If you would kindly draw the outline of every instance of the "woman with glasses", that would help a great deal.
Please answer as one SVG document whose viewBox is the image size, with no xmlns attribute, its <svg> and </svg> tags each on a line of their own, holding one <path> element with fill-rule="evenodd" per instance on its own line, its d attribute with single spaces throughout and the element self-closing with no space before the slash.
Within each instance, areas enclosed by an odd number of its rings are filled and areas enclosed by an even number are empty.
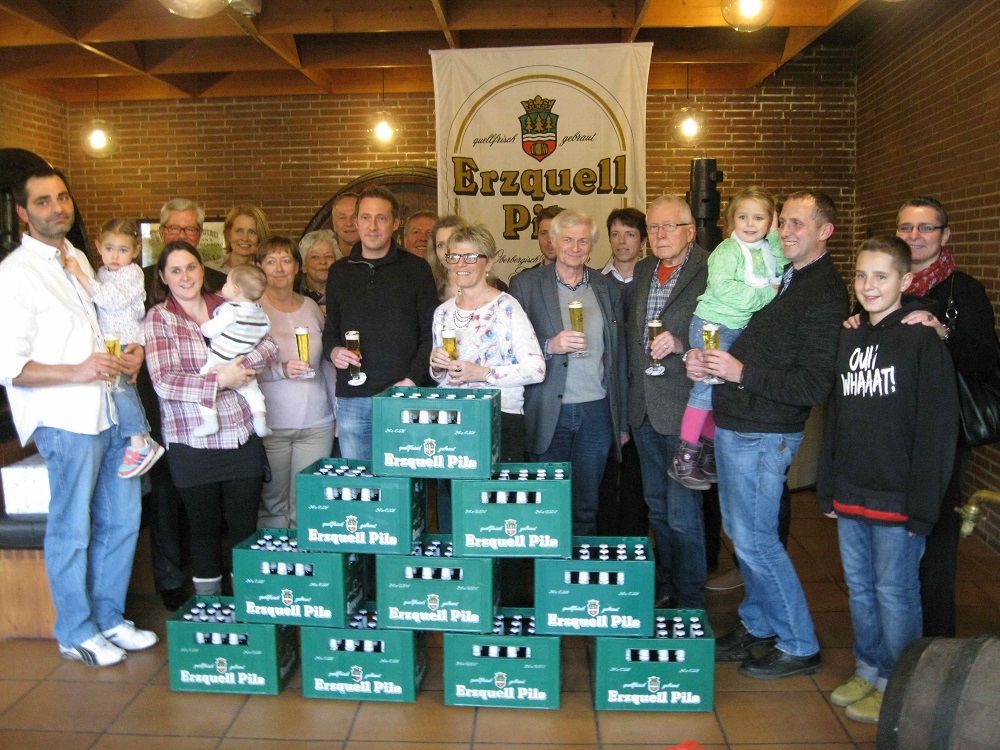
<svg viewBox="0 0 1000 750">
<path fill-rule="evenodd" d="M 271 322 L 270 334 L 278 348 L 278 359 L 259 374 L 260 387 L 267 402 L 272 433 L 263 440 L 271 471 L 271 481 L 264 485 L 258 527 L 295 528 L 297 523 L 296 475 L 315 461 L 332 455 L 335 426 L 334 372 L 331 363 L 322 358 L 322 334 L 325 317 L 314 300 L 293 290 L 300 267 L 298 249 L 289 238 L 275 235 L 261 243 L 257 255 L 257 261 L 268 281 L 259 303 Z"/>
<path fill-rule="evenodd" d="M 904 318 L 903 322 L 931 326 L 946 343 L 958 372 L 970 376 L 1000 367 L 995 342 L 995 318 L 993 308 L 982 283 L 957 268 L 955 260 L 946 247 L 951 235 L 946 209 L 935 198 L 919 197 L 904 202 L 897 215 L 896 234 L 911 248 L 913 281 L 906 293 L 927 298 L 935 303 L 935 312 L 915 311 Z M 943 499 L 939 519 L 927 539 L 920 570 L 925 637 L 955 637 L 955 596 L 958 542 L 961 518 L 954 510 L 962 500 L 962 488 L 972 449 L 959 442 L 951 478 Z"/>
<path fill-rule="evenodd" d="M 499 388 L 501 396 L 501 462 L 523 462 L 525 453 L 524 406 L 524 386 L 544 381 L 545 362 L 531 323 L 518 302 L 509 294 L 498 290 L 489 284 L 487 276 L 496 255 L 496 243 L 484 225 L 456 227 L 448 240 L 444 260 L 458 294 L 436 308 L 432 324 L 433 346 L 430 357 L 430 375 L 440 386 L 454 388 Z M 451 531 L 451 503 L 439 496 L 438 509 L 439 527 L 444 534 Z M 444 346 L 444 331 L 455 332 L 456 355 L 453 359 Z"/>
<path fill-rule="evenodd" d="M 260 208 L 250 205 L 235 205 L 227 214 L 223 228 L 225 254 L 220 258 L 205 263 L 206 267 L 227 273 L 235 266 L 255 263 L 258 246 L 269 234 L 269 229 L 265 215 Z"/>
<path fill-rule="evenodd" d="M 429 251 L 426 258 L 433 272 L 439 300 L 443 302 L 456 296 L 459 290 L 449 272 L 449 264 L 445 261 L 448 239 L 456 228 L 467 225 L 464 219 L 454 214 L 449 214 L 439 218 L 432 228 L 430 235 L 433 253 Z M 487 282 L 496 289 L 503 292 L 509 291 L 507 285 L 502 281 L 492 277 L 487 273 Z"/>
</svg>

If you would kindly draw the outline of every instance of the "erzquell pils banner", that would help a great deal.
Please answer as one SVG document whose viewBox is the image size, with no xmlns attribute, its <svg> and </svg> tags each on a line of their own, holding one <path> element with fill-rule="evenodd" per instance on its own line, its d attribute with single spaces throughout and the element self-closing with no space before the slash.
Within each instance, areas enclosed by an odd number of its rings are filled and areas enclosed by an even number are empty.
<svg viewBox="0 0 1000 750">
<path fill-rule="evenodd" d="M 553 204 L 591 214 L 601 232 L 589 264 L 600 268 L 611 255 L 604 227 L 607 215 L 615 208 L 645 206 L 645 137 L 646 91 L 652 44 L 611 44 L 493 49 L 432 51 L 436 109 L 438 173 L 438 207 L 440 214 L 457 213 L 469 222 L 485 224 L 495 236 L 499 253 L 493 272 L 502 279 L 538 262 L 537 212 Z"/>
</svg>

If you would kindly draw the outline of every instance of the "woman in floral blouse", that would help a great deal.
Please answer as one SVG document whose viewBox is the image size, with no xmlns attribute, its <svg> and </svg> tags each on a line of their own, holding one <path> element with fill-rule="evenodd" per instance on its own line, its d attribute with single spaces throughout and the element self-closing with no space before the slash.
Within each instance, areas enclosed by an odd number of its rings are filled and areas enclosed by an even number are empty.
<svg viewBox="0 0 1000 750">
<path fill-rule="evenodd" d="M 509 294 L 490 285 L 487 278 L 496 254 L 496 244 L 488 230 L 482 225 L 457 227 L 448 239 L 445 262 L 453 283 L 458 289 L 457 296 L 442 303 L 435 312 L 433 323 L 433 348 L 430 356 L 431 376 L 444 388 L 499 388 L 501 396 L 501 462 L 520 462 L 524 460 L 525 438 L 523 410 L 524 386 L 541 382 L 545 375 L 545 361 L 531 324 L 518 302 Z M 443 347 L 442 333 L 450 329 L 456 334 L 457 356 L 454 360 Z M 438 502 L 439 527 L 450 533 L 450 504 Z"/>
</svg>

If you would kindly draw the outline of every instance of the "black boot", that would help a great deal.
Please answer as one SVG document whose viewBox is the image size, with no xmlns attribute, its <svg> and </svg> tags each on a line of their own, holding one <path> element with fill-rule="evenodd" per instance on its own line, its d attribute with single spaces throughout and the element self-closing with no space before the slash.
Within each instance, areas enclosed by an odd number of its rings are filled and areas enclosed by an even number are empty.
<svg viewBox="0 0 1000 750">
<path fill-rule="evenodd" d="M 702 443 L 692 444 L 683 440 L 679 440 L 676 453 L 667 474 L 686 488 L 694 490 L 705 490 L 710 488 L 711 484 L 704 475 L 698 465 L 702 449 Z"/>
</svg>

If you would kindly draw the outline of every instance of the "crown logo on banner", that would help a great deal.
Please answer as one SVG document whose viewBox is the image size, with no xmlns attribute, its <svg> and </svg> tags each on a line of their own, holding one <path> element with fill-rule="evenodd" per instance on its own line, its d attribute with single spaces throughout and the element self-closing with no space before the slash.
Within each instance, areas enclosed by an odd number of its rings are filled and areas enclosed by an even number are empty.
<svg viewBox="0 0 1000 750">
<path fill-rule="evenodd" d="M 556 100 L 543 98 L 539 93 L 534 98 L 526 101 L 520 101 L 526 113 L 518 118 L 521 126 L 522 146 L 525 153 L 540 162 L 553 153 L 556 148 L 558 115 L 551 112 Z"/>
</svg>

